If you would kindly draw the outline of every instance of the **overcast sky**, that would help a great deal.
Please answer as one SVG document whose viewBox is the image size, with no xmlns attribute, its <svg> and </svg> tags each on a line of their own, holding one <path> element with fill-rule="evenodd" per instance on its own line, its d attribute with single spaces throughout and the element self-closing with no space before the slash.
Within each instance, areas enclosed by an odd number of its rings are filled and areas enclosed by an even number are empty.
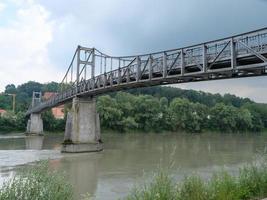
<svg viewBox="0 0 267 200">
<path fill-rule="evenodd" d="M 0 0 L 0 91 L 4 90 L 5 85 L 12 83 L 19 84 L 32 80 L 41 82 L 54 81 L 60 81 L 69 63 L 77 44 L 90 47 L 95 47 L 102 51 L 112 55 L 129 55 L 171 49 L 215 39 L 260 28 L 267 26 L 267 1 L 263 0 Z M 256 101 L 267 103 L 267 77 L 262 77 L 241 79 L 190 83 L 175 86 L 179 87 L 207 91 L 214 93 L 230 93 L 251 98 Z"/>
</svg>

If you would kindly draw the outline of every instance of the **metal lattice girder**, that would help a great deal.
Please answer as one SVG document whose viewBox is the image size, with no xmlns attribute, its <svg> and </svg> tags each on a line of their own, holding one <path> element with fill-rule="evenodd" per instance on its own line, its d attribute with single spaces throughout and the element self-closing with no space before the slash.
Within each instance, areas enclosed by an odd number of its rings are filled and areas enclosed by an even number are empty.
<svg viewBox="0 0 267 200">
<path fill-rule="evenodd" d="M 252 48 L 248 46 L 240 40 L 237 41 L 249 50 L 249 51 L 259 58 L 264 62 L 267 62 L 267 58 L 262 55 L 256 51 L 252 49 Z"/>
<path fill-rule="evenodd" d="M 95 96 L 106 92 L 138 87 L 145 87 L 155 85 L 179 83 L 208 80 L 234 78 L 252 76 L 266 75 L 267 61 L 267 28 L 262 29 L 217 40 L 191 46 L 159 52 L 140 55 L 124 56 L 110 56 L 94 48 L 90 48 L 78 46 L 76 50 L 69 66 L 61 82 L 61 88 L 57 95 L 37 105 L 32 105 L 27 112 L 28 114 L 41 112 L 56 105 L 64 104 L 76 96 Z M 73 79 L 76 75 L 76 80 Z"/>
<path fill-rule="evenodd" d="M 215 63 L 224 51 L 230 43 L 230 42 L 231 41 L 227 42 L 223 48 L 217 55 L 212 62 L 208 67 L 210 69 Z"/>
<path fill-rule="evenodd" d="M 185 54 L 182 52 L 182 49 L 177 55 L 172 63 L 169 68 L 169 72 L 166 74 L 170 75 L 169 74 L 176 63 L 178 59 L 181 54 Z"/>
</svg>

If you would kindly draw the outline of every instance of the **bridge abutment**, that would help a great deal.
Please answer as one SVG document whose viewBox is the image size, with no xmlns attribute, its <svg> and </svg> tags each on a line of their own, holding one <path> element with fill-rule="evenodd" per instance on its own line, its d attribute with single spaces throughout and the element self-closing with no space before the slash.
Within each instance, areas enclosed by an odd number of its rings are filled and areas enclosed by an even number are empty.
<svg viewBox="0 0 267 200">
<path fill-rule="evenodd" d="M 100 126 L 99 115 L 96 110 L 96 98 L 85 98 L 77 97 L 73 99 L 71 111 L 68 113 L 67 118 L 65 130 L 64 142 L 62 146 L 62 152 L 78 153 L 79 152 L 91 152 L 100 151 L 103 149 L 102 144 L 100 138 Z"/>
<path fill-rule="evenodd" d="M 26 133 L 29 134 L 35 134 L 39 135 L 43 134 L 43 121 L 41 117 L 41 114 L 37 113 L 33 113 L 30 115 L 30 119 L 28 120 Z"/>
</svg>

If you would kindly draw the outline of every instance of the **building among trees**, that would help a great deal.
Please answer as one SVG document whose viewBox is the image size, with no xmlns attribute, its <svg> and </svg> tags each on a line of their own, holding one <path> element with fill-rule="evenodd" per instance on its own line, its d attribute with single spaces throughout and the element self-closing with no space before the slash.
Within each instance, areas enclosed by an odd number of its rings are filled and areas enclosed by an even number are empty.
<svg viewBox="0 0 267 200">
<path fill-rule="evenodd" d="M 4 116 L 7 112 L 6 110 L 2 109 L 0 109 L 0 117 Z"/>
<path fill-rule="evenodd" d="M 53 116 L 57 119 L 64 119 L 64 105 L 60 105 L 60 106 L 55 107 L 51 109 L 52 111 Z M 43 99 L 46 100 L 56 95 L 58 93 L 52 92 L 45 92 L 43 96 Z"/>
</svg>

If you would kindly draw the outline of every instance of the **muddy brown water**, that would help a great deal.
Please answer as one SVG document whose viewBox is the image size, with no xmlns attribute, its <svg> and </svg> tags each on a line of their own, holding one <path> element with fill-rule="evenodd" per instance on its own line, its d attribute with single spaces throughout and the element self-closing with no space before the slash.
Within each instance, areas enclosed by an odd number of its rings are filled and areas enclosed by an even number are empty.
<svg viewBox="0 0 267 200">
<path fill-rule="evenodd" d="M 96 199 L 107 199 L 109 200 L 121 198 L 128 194 L 134 186 L 142 184 L 150 179 L 159 168 L 168 170 L 171 175 L 178 181 L 186 175 L 197 173 L 204 178 L 209 178 L 212 173 L 223 169 L 235 174 L 239 167 L 256 160 L 258 155 L 267 151 L 267 134 L 221 134 L 207 133 L 199 135 L 194 135 L 174 133 L 170 134 L 146 134 L 142 133 L 132 134 L 124 134 L 108 133 L 102 134 L 104 145 L 104 151 L 97 153 L 65 154 L 60 154 L 60 146 L 63 139 L 63 134 L 54 134 L 48 133 L 43 137 L 26 137 L 20 133 L 18 134 L 0 135 L 0 185 L 15 174 L 17 169 L 22 166 L 26 166 L 39 160 L 49 159 L 50 166 L 65 171 L 69 180 L 74 187 L 75 199 L 80 199 L 82 194 L 89 193 Z"/>
</svg>

